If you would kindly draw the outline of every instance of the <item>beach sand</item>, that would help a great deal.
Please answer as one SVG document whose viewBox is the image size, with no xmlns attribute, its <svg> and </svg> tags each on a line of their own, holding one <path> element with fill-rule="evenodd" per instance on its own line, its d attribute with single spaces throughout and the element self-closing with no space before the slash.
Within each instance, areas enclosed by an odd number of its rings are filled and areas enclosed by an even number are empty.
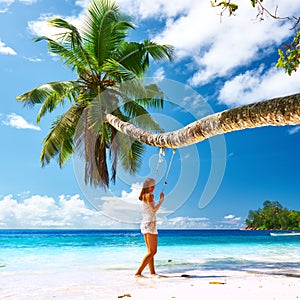
<svg viewBox="0 0 300 300">
<path fill-rule="evenodd" d="M 285 300 L 294 299 L 300 299 L 300 278 L 282 275 L 225 270 L 194 270 L 184 274 L 180 273 L 168 273 L 160 278 L 148 276 L 144 278 L 134 278 L 132 270 L 109 270 L 105 272 L 99 269 L 90 267 L 70 270 L 60 270 L 28 272 L 6 272 L 3 268 L 1 272 L 0 299 L 18 300 L 27 299 L 36 299 L 40 300 L 53 299 L 65 300 L 82 299 L 98 300 L 125 299 L 137 300 L 164 299 L 188 300 L 209 299 L 231 300 L 240 299 L 264 300 L 279 299 Z"/>
</svg>

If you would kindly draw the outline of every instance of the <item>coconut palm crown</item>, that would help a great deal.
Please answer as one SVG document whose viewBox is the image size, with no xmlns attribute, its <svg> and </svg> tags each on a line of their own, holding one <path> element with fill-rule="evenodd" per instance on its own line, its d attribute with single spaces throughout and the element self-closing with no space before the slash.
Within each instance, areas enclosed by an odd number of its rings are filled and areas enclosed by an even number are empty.
<svg viewBox="0 0 300 300">
<path fill-rule="evenodd" d="M 159 60 L 172 60 L 173 48 L 168 45 L 161 45 L 149 40 L 140 43 L 127 41 L 128 31 L 135 28 L 129 17 L 123 15 L 115 3 L 108 0 L 92 0 L 86 13 L 83 25 L 80 30 L 63 19 L 55 18 L 48 21 L 50 25 L 59 29 L 61 33 L 52 38 L 44 36 L 34 39 L 37 41 L 46 40 L 50 52 L 61 57 L 63 63 L 76 73 L 77 79 L 68 81 L 48 82 L 16 98 L 26 106 L 41 105 L 37 118 L 38 124 L 42 116 L 69 102 L 68 110 L 53 122 L 49 133 L 44 140 L 40 158 L 43 166 L 55 157 L 61 167 L 77 149 L 84 156 L 85 162 L 85 182 L 95 186 L 106 188 L 111 181 L 115 182 L 118 160 L 126 170 L 134 173 L 141 164 L 143 149 L 143 144 L 123 134 L 119 134 L 109 123 L 104 122 L 105 115 L 109 113 L 124 121 L 130 121 L 149 130 L 161 131 L 160 127 L 146 110 L 150 107 L 163 108 L 163 95 L 156 85 L 143 85 L 140 80 L 149 67 L 150 59 Z M 111 172 L 107 167 L 111 163 Z"/>
</svg>

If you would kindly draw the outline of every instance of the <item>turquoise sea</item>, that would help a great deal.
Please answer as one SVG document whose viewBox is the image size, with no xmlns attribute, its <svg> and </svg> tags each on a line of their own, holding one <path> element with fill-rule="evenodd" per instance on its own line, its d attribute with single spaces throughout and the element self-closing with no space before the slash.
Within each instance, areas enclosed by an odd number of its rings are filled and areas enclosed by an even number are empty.
<svg viewBox="0 0 300 300">
<path fill-rule="evenodd" d="M 24 272 L 47 272 L 71 269 L 87 268 L 100 270 L 108 274 L 113 271 L 126 270 L 130 273 L 134 273 L 146 251 L 143 238 L 139 230 L 0 230 L 0 273 L 18 274 Z M 159 230 L 159 241 L 158 252 L 156 256 L 156 268 L 159 273 L 187 273 L 191 270 L 231 270 L 268 273 L 275 274 L 284 274 L 300 277 L 300 236 L 275 237 L 271 236 L 269 231 L 220 230 Z"/>
</svg>

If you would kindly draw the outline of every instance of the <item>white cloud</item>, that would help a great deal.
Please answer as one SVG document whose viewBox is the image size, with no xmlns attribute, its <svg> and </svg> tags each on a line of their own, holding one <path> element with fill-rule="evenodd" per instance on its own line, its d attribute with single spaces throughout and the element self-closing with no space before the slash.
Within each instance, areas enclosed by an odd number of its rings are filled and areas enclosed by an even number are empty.
<svg viewBox="0 0 300 300">
<path fill-rule="evenodd" d="M 138 227 L 141 220 L 141 209 L 140 205 L 141 203 L 138 199 L 138 197 L 142 187 L 142 183 L 132 183 L 129 193 L 123 190 L 120 196 L 103 196 L 98 199 L 104 202 L 102 204 L 97 206 L 103 215 L 110 217 L 114 220 L 127 223 L 130 226 Z M 230 214 L 220 221 L 213 222 L 206 217 L 195 217 L 183 216 L 173 217 L 169 215 L 175 211 L 167 210 L 163 205 L 158 212 L 157 217 L 158 228 L 165 229 L 173 229 L 177 228 L 186 229 L 198 229 L 202 228 L 206 229 L 211 228 L 242 228 L 244 225 L 240 218 Z"/>
<path fill-rule="evenodd" d="M 8 195 L 0 200 L 0 228 L 81 228 L 101 228 L 118 227 L 119 224 L 111 219 L 104 217 L 100 212 L 88 209 L 78 195 L 68 196 L 62 195 L 56 202 L 52 197 L 36 195 L 25 199 L 22 201 L 17 201 L 12 195 Z"/>
<path fill-rule="evenodd" d="M 141 219 L 141 206 L 140 208 L 141 203 L 138 199 L 142 187 L 142 183 L 132 183 L 129 193 L 123 190 L 120 197 L 116 196 L 102 196 L 99 200 L 103 201 L 103 204 L 99 205 L 99 208 L 103 214 L 112 218 L 116 220 L 120 220 L 133 223 L 139 223 Z M 172 212 L 167 210 L 163 207 L 161 207 L 157 215 L 164 215 L 169 214 Z"/>
<path fill-rule="evenodd" d="M 244 222 L 243 222 L 241 217 L 236 217 L 235 215 L 231 214 L 224 216 L 223 220 L 218 223 L 222 225 L 217 226 L 220 228 L 241 228 L 245 227 L 245 226 Z"/>
<path fill-rule="evenodd" d="M 3 43 L 0 39 L 0 54 L 11 55 L 15 55 L 17 54 L 13 48 L 12 50 L 12 48 L 5 45 L 5 43 Z"/>
<path fill-rule="evenodd" d="M 10 5 L 16 1 L 14 0 L 0 0 L 0 4 Z"/>
<path fill-rule="evenodd" d="M 26 4 L 32 4 L 38 1 L 39 0 L 0 0 L 0 4 L 4 4 L 9 6 L 10 5 L 14 3 L 14 2 L 18 2 Z"/>
<path fill-rule="evenodd" d="M 173 1 L 157 0 L 148 1 L 142 0 L 118 0 L 117 3 L 121 10 L 125 12 L 133 17 L 138 19 L 155 18 L 159 18 L 159 19 L 167 17 L 174 17 L 189 10 L 189 7 L 193 4 L 194 0 L 187 0 L 185 1 L 177 0 L 175 6 Z M 74 4 L 82 7 L 82 8 L 86 9 L 90 2 L 90 0 L 76 0 Z"/>
<path fill-rule="evenodd" d="M 230 214 L 226 216 L 224 216 L 224 219 L 233 219 L 236 217 L 234 215 Z"/>
<path fill-rule="evenodd" d="M 37 195 L 30 196 L 28 192 L 21 193 L 18 200 L 11 195 L 4 196 L 0 201 L 0 229 L 14 228 L 134 228 L 138 229 L 138 224 L 133 220 L 130 222 L 122 222 L 111 217 L 105 216 L 113 209 L 121 209 L 123 214 L 130 214 L 132 216 L 136 214 L 140 215 L 140 210 L 139 205 L 131 206 L 128 210 L 128 204 L 133 205 L 132 200 L 132 196 L 137 193 L 132 191 L 128 193 L 123 192 L 124 200 L 125 205 L 120 204 L 120 199 L 107 199 L 109 207 L 105 206 L 99 211 L 88 208 L 85 201 L 81 199 L 79 195 L 62 195 L 55 199 L 53 197 Z M 243 226 L 240 218 L 231 215 L 225 216 L 223 221 L 218 223 L 222 225 L 214 224 L 207 217 L 176 217 L 166 218 L 160 213 L 157 218 L 158 222 L 158 228 L 165 229 L 171 229 L 178 228 L 182 229 L 217 228 L 239 228 Z M 134 201 L 138 203 L 138 201 L 135 197 Z M 111 201 L 114 201 L 112 206 Z"/>
<path fill-rule="evenodd" d="M 184 0 L 186 1 L 177 0 L 175 5 L 173 1 L 158 0 L 150 1 L 138 0 L 140 1 L 128 0 L 118 0 L 118 4 L 122 10 L 135 17 L 138 17 L 143 19 L 148 18 L 160 18 L 165 17 L 169 18 L 171 17 L 175 17 L 179 14 L 185 13 L 185 12 L 189 11 L 191 7 L 195 1 L 193 0 Z"/>
<path fill-rule="evenodd" d="M 171 17 L 166 19 L 165 26 L 162 31 L 154 36 L 154 39 L 161 43 L 167 43 L 173 45 L 176 50 L 176 57 L 179 59 L 186 57 L 194 58 L 203 52 L 204 48 L 212 44 L 213 40 L 211 38 L 217 35 L 217 31 L 219 26 L 219 20 L 214 11 L 211 7 L 209 1 L 195 1 L 189 5 L 189 3 L 184 1 L 179 1 L 183 6 L 181 10 L 182 13 L 175 18 Z M 217 23 L 217 27 L 213 25 Z M 205 29 L 201 27 L 205 25 Z M 199 22 L 201 19 L 201 25 Z"/>
<path fill-rule="evenodd" d="M 75 3 L 75 5 L 82 6 L 80 7 L 86 8 L 90 2 L 90 0 L 76 0 Z"/>
<path fill-rule="evenodd" d="M 25 59 L 31 62 L 40 62 L 44 60 L 39 58 L 38 58 L 24 57 Z"/>
<path fill-rule="evenodd" d="M 21 198 L 24 197 L 25 197 L 31 193 L 30 191 L 24 191 L 18 194 L 16 195 Z"/>
<path fill-rule="evenodd" d="M 286 75 L 283 70 L 279 70 L 275 67 L 274 67 L 266 71 L 262 65 L 260 68 L 247 71 L 245 73 L 238 75 L 227 81 L 221 89 L 219 95 L 219 102 L 230 106 L 243 105 L 259 101 L 287 95 L 299 92 L 300 72 L 293 73 L 291 76 Z"/>
<path fill-rule="evenodd" d="M 53 197 L 36 195 L 30 197 L 27 192 L 22 195 L 23 200 L 16 200 L 12 195 L 8 195 L 0 199 L 0 228 L 138 228 L 134 221 L 126 223 L 120 222 L 114 218 L 105 216 L 113 207 L 104 206 L 102 212 L 89 209 L 79 195 L 67 196 L 62 194 L 56 201 Z M 120 202 L 114 202 L 114 209 L 124 209 L 121 213 L 135 213 L 129 209 L 127 205 L 132 202 L 131 193 L 126 194 L 125 191 L 123 194 L 125 203 L 124 207 Z M 171 220 L 168 223 L 165 219 L 164 224 L 169 224 L 170 228 L 173 224 L 184 225 L 185 221 Z M 137 205 L 130 208 L 140 215 L 140 207 Z M 112 204 L 108 199 L 108 205 Z M 116 199 L 112 201 L 120 201 Z M 134 200 L 138 203 L 137 199 Z"/>
<path fill-rule="evenodd" d="M 59 30 L 52 27 L 47 23 L 47 20 L 51 19 L 55 17 L 60 17 L 56 15 L 45 14 L 41 15 L 39 19 L 34 21 L 29 21 L 28 24 L 28 28 L 31 34 L 35 36 L 47 36 L 51 38 L 52 37 L 53 39 L 53 35 L 58 33 L 60 32 Z"/>
<path fill-rule="evenodd" d="M 175 19 L 168 19 L 165 27 L 163 31 L 154 38 L 160 42 L 169 43 L 175 46 L 180 58 L 189 57 L 193 62 L 195 72 L 189 81 L 191 85 L 196 86 L 207 83 L 215 78 L 228 76 L 236 68 L 242 66 L 246 66 L 257 59 L 261 59 L 264 53 L 268 53 L 269 48 L 273 48 L 286 38 L 290 33 L 288 25 L 283 24 L 272 20 L 268 20 L 260 23 L 251 21 L 254 15 L 249 4 L 241 2 L 237 16 L 229 18 L 224 16 L 221 23 L 217 14 L 218 10 L 211 8 L 209 1 L 199 1 L 193 3 L 189 9 L 187 14 Z"/>
<path fill-rule="evenodd" d="M 164 80 L 165 78 L 165 74 L 164 69 L 163 67 L 159 67 L 154 73 L 153 76 L 155 80 L 156 83 L 158 83 Z"/>
<path fill-rule="evenodd" d="M 299 131 L 300 133 L 300 126 L 295 126 L 291 128 L 288 132 L 290 135 L 297 134 Z"/>
<path fill-rule="evenodd" d="M 0 13 L 6 13 L 8 10 L 9 6 L 16 2 L 18 2 L 22 3 L 26 5 L 30 5 L 38 1 L 39 0 L 0 0 L 0 5 L 3 5 L 5 8 L 1 10 L 0 9 Z"/>
<path fill-rule="evenodd" d="M 26 4 L 26 5 L 30 5 L 37 2 L 39 0 L 19 0 L 20 2 Z"/>
<path fill-rule="evenodd" d="M 13 127 L 19 129 L 28 129 L 37 130 L 41 130 L 40 127 L 29 123 L 21 116 L 15 114 L 15 113 L 11 113 L 13 114 L 7 115 L 7 119 L 6 121 L 2 121 L 2 124 L 8 126 Z"/>
<path fill-rule="evenodd" d="M 182 217 L 166 218 L 162 218 L 158 219 L 158 227 L 166 229 L 170 228 L 172 229 L 176 228 L 187 229 L 207 229 L 212 227 L 212 225 L 209 219 L 205 217 L 198 217 L 194 218 L 190 217 L 186 217 L 180 216 Z"/>
<path fill-rule="evenodd" d="M 140 202 L 138 199 L 142 184 L 137 183 L 131 186 L 131 191 L 127 192 L 123 190 L 120 197 L 114 196 L 103 196 L 99 199 L 104 202 L 100 207 L 101 212 L 105 215 L 117 220 L 124 220 L 130 222 L 135 223 L 139 222 L 141 217 L 140 214 Z"/>
</svg>

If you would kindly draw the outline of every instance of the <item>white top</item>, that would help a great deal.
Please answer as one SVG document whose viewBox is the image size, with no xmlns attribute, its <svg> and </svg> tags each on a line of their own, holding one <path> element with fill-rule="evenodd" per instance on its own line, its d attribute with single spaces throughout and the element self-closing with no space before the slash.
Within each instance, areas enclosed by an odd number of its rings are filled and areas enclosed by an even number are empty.
<svg viewBox="0 0 300 300">
<path fill-rule="evenodd" d="M 155 202 L 153 201 L 148 203 L 144 201 L 142 201 L 142 207 L 141 205 L 142 215 L 142 220 L 140 228 L 142 233 L 145 234 L 145 233 L 158 234 L 156 226 L 156 213 L 152 212 L 149 207 L 150 205 L 154 210 L 155 204 Z"/>
</svg>

